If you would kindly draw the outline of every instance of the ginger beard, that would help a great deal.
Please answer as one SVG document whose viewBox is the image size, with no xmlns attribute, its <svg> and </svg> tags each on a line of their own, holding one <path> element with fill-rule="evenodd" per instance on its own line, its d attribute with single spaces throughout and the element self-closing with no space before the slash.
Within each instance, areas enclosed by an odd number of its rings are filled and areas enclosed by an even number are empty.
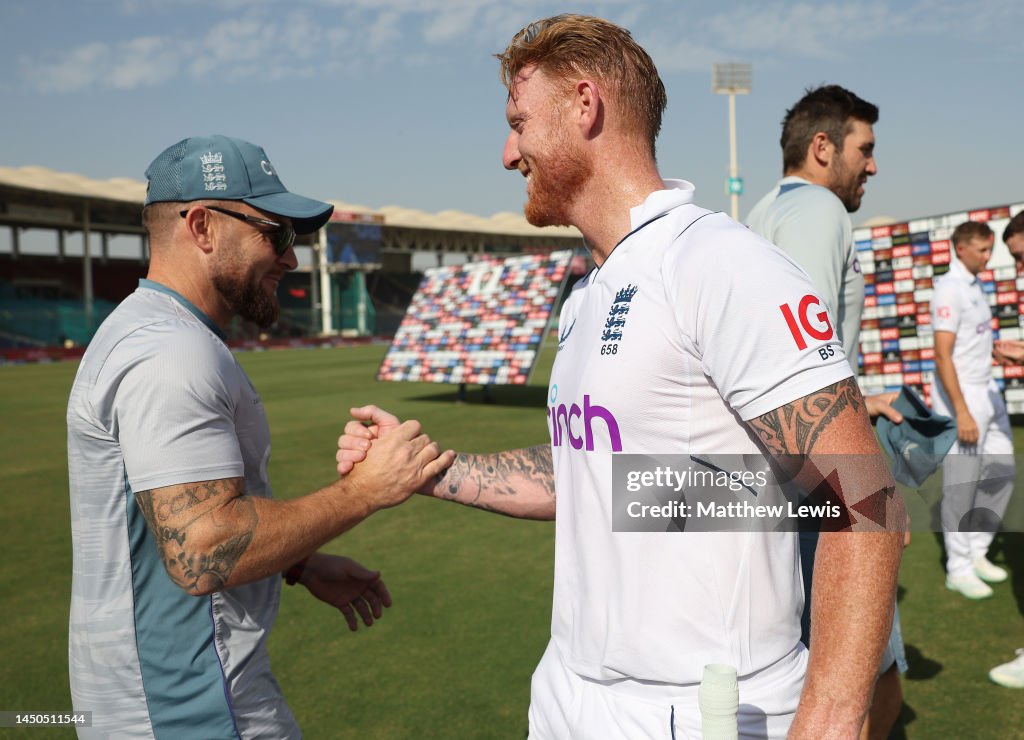
<svg viewBox="0 0 1024 740">
<path fill-rule="evenodd" d="M 551 139 L 548 151 L 541 155 L 530 157 L 524 155 L 525 164 L 530 176 L 527 188 L 528 199 L 524 207 L 524 214 L 528 222 L 535 226 L 569 225 L 569 209 L 592 175 L 593 167 L 579 146 L 570 140 L 560 121 Z"/>
<path fill-rule="evenodd" d="M 278 319 L 280 307 L 276 294 L 268 291 L 262 286 L 263 275 L 259 275 L 260 265 L 252 265 L 247 268 L 236 255 L 232 257 L 222 257 L 219 261 L 218 270 L 213 280 L 214 285 L 234 314 L 263 328 L 269 327 Z"/>
</svg>

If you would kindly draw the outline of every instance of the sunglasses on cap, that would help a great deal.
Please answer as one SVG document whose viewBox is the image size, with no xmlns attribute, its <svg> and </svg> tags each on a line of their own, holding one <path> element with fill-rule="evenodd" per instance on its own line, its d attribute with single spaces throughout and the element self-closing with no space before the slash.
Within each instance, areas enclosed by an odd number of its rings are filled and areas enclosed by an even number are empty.
<svg viewBox="0 0 1024 740">
<path fill-rule="evenodd" d="M 215 206 L 202 206 L 208 210 L 217 212 L 257 226 L 269 227 L 269 230 L 257 229 L 268 238 L 271 243 L 275 253 L 279 257 L 283 255 L 294 245 L 296 234 L 292 227 L 275 221 L 252 216 Z M 187 209 L 178 213 L 183 218 L 189 213 Z"/>
</svg>

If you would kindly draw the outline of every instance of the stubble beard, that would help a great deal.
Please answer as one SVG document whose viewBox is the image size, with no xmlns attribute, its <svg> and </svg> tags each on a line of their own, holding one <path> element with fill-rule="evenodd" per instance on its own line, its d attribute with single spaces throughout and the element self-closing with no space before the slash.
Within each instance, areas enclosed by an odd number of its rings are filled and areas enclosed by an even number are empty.
<svg viewBox="0 0 1024 740">
<path fill-rule="evenodd" d="M 530 165 L 530 181 L 528 199 L 524 207 L 524 214 L 527 221 L 534 226 L 558 226 L 571 225 L 569 212 L 572 205 L 593 174 L 593 167 L 583 154 L 579 147 L 569 142 L 566 136 L 560 136 L 559 140 L 552 142 L 551 151 L 541 159 L 534 158 Z"/>
<path fill-rule="evenodd" d="M 830 190 L 840 199 L 848 213 L 854 213 L 859 209 L 863 196 L 859 191 L 862 184 L 860 175 L 852 173 L 846 166 L 841 157 L 837 156 L 833 161 L 831 168 L 831 179 L 832 183 Z"/>
<path fill-rule="evenodd" d="M 265 329 L 275 323 L 279 315 L 280 307 L 276 295 L 268 293 L 252 269 L 240 276 L 236 272 L 224 269 L 214 277 L 214 286 L 219 292 L 234 314 L 247 321 L 252 322 Z"/>
</svg>

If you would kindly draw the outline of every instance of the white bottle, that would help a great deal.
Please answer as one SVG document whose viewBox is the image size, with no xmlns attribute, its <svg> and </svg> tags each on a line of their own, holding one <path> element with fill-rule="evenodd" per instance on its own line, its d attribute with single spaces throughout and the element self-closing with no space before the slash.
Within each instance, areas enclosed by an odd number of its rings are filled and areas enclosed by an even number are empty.
<svg viewBox="0 0 1024 740">
<path fill-rule="evenodd" d="M 738 740 L 738 688 L 736 668 L 725 664 L 709 664 L 704 667 L 703 677 L 698 692 L 698 703 L 701 713 L 703 740 Z"/>
</svg>

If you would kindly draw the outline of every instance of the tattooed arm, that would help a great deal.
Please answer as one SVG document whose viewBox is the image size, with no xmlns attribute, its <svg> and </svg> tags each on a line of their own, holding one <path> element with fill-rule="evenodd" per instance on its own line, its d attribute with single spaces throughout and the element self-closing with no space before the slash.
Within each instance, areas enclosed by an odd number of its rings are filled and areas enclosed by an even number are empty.
<svg viewBox="0 0 1024 740">
<path fill-rule="evenodd" d="M 238 580 L 236 569 L 252 543 L 260 519 L 255 497 L 244 496 L 243 478 L 231 478 L 164 487 L 135 493 L 135 500 L 147 523 L 163 563 L 172 581 L 193 595 L 207 594 L 224 588 Z M 220 536 L 206 542 L 208 529 Z"/>
<path fill-rule="evenodd" d="M 891 628 L 897 573 L 902 550 L 905 510 L 870 426 L 864 402 L 854 378 L 839 382 L 748 422 L 773 457 L 809 491 L 823 483 L 848 509 L 853 531 L 822 532 L 817 549 L 812 588 L 811 649 L 803 693 L 789 737 L 856 737 L 864 720 L 883 651 Z"/>
<path fill-rule="evenodd" d="M 304 497 L 282 501 L 247 495 L 242 477 L 175 485 L 135 493 L 136 501 L 148 525 L 165 568 L 174 583 L 193 595 L 206 594 L 279 573 L 381 508 L 397 505 L 439 475 L 455 457 L 450 451 L 440 455 L 437 445 L 419 433 L 418 422 L 406 422 L 368 453 L 366 462 L 354 473 Z"/>
<path fill-rule="evenodd" d="M 429 484 L 419 489 L 420 493 L 519 518 L 550 520 L 555 518 L 554 474 L 550 446 L 544 445 L 492 454 L 459 454 L 454 464 Z M 346 476 L 360 465 L 376 439 L 386 437 L 399 423 L 398 418 L 378 407 L 372 405 L 350 409 L 355 420 L 345 426 L 345 434 L 339 438 L 337 458 L 339 475 Z"/>
<path fill-rule="evenodd" d="M 549 520 L 555 519 L 555 496 L 552 457 L 550 447 L 545 445 L 493 454 L 458 454 L 455 463 L 421 493 L 518 518 Z"/>
</svg>

